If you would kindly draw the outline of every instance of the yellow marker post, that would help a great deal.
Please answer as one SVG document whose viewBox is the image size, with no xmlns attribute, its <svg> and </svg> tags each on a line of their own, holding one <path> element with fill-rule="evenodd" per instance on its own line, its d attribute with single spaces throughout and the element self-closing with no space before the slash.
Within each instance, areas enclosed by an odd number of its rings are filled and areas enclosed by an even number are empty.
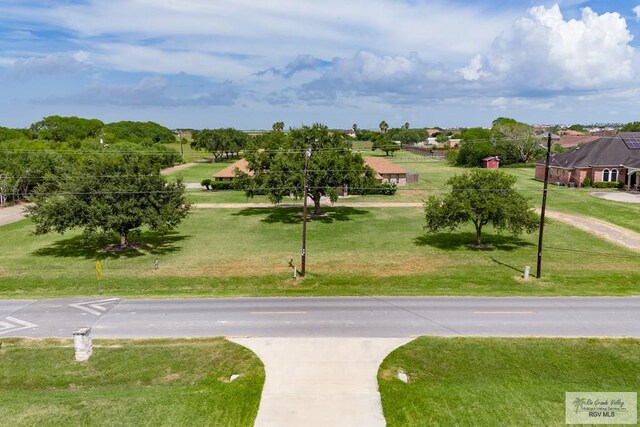
<svg viewBox="0 0 640 427">
<path fill-rule="evenodd" d="M 102 272 L 102 265 L 100 261 L 98 260 L 96 263 L 95 270 L 96 268 L 96 275 L 98 286 L 98 293 L 102 292 L 101 291 L 100 280 L 101 280 Z"/>
</svg>

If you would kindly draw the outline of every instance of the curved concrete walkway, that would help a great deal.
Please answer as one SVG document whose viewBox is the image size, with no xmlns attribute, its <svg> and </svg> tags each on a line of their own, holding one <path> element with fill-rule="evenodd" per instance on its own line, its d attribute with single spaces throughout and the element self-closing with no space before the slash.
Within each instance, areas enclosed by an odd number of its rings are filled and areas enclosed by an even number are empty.
<svg viewBox="0 0 640 427">
<path fill-rule="evenodd" d="M 286 427 L 290 426 L 323 427 L 384 427 L 386 423 L 383 415 L 377 380 L 377 372 L 384 358 L 396 348 L 409 342 L 412 338 L 230 338 L 230 340 L 251 349 L 264 362 L 266 378 L 256 421 L 255 427 Z"/>
</svg>

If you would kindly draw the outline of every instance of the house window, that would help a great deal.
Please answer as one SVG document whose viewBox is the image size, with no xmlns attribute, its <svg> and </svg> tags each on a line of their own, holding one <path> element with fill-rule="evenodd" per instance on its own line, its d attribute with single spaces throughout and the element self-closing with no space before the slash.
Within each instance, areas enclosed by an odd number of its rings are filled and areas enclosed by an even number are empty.
<svg viewBox="0 0 640 427">
<path fill-rule="evenodd" d="M 618 174 L 619 174 L 617 169 L 612 169 L 611 172 L 610 177 L 610 181 L 615 182 L 613 181 L 618 181 Z"/>
<path fill-rule="evenodd" d="M 610 180 L 610 173 L 609 169 L 604 169 L 603 171 L 602 180 L 605 182 L 609 182 Z"/>
</svg>

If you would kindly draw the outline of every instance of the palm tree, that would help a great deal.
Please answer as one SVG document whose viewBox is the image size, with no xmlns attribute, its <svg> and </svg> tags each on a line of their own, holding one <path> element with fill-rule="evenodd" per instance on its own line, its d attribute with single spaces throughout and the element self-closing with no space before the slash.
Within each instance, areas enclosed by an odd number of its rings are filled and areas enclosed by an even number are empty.
<svg viewBox="0 0 640 427">
<path fill-rule="evenodd" d="M 389 126 L 384 120 L 380 122 L 379 127 L 381 131 L 381 132 L 386 133 L 386 132 L 389 127 Z"/>
</svg>

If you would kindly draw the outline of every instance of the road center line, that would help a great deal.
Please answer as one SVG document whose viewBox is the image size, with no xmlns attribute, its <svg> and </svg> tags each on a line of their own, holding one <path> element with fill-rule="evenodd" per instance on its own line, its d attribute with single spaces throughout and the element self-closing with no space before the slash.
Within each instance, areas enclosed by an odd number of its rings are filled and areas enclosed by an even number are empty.
<svg viewBox="0 0 640 427">
<path fill-rule="evenodd" d="M 531 314 L 534 312 L 530 311 L 477 311 L 473 313 L 476 314 Z"/>
<path fill-rule="evenodd" d="M 270 312 L 266 311 L 264 312 L 252 312 L 249 314 L 254 315 L 287 315 L 294 314 L 298 315 L 301 314 L 305 314 L 308 312 L 304 311 L 272 311 Z"/>
</svg>

